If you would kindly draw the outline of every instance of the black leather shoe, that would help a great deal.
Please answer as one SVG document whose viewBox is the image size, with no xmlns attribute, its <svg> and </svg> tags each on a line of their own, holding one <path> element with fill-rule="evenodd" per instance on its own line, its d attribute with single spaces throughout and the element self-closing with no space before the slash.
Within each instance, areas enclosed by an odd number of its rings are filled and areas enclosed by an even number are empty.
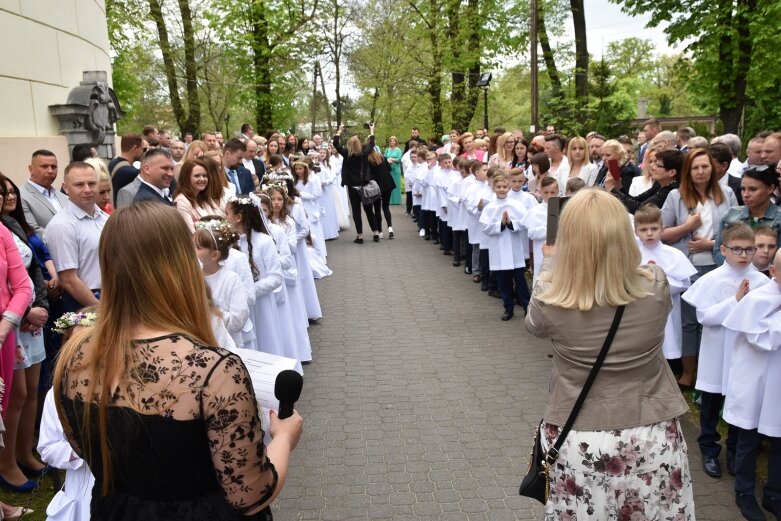
<svg viewBox="0 0 781 521">
<path fill-rule="evenodd" d="M 454 260 L 452 264 L 455 267 L 459 267 L 460 265 L 460 261 L 456 260 Z"/>
<path fill-rule="evenodd" d="M 736 456 L 734 451 L 727 451 L 726 460 L 726 468 L 729 475 L 735 476 L 735 458 Z"/>
<path fill-rule="evenodd" d="M 443 255 L 453 256 L 453 252 L 450 250 L 444 250 Z"/>
<path fill-rule="evenodd" d="M 373 242 L 379 242 L 380 240 L 379 235 L 374 235 L 373 238 Z"/>
<path fill-rule="evenodd" d="M 363 244 L 364 242 L 363 238 L 356 238 L 354 241 L 354 243 L 359 244 Z"/>
<path fill-rule="evenodd" d="M 708 476 L 715 478 L 720 478 L 722 474 L 720 465 L 719 461 L 717 457 L 713 457 L 703 456 L 703 469 Z"/>
<path fill-rule="evenodd" d="M 431 238 L 430 236 L 426 236 L 425 235 L 424 240 L 428 241 L 432 239 Z"/>
<path fill-rule="evenodd" d="M 764 496 L 762 502 L 762 508 L 772 513 L 776 517 L 777 521 L 781 521 L 781 501 L 774 501 L 770 499 L 766 496 Z"/>
<path fill-rule="evenodd" d="M 750 494 L 742 494 L 736 496 L 736 503 L 740 510 L 744 518 L 750 521 L 766 521 L 766 517 L 760 507 L 754 495 Z"/>
<path fill-rule="evenodd" d="M 505 311 L 501 318 L 502 321 L 507 321 L 511 319 L 514 315 L 513 311 L 509 310 L 507 311 Z"/>
<path fill-rule="evenodd" d="M 485 284 L 481 284 L 481 291 L 486 292 L 489 290 L 488 284 L 486 282 Z"/>
<path fill-rule="evenodd" d="M 497 290 L 489 290 L 488 295 L 495 298 L 501 298 L 501 295 L 499 291 Z"/>
<path fill-rule="evenodd" d="M 440 242 L 439 239 L 434 239 L 433 242 L 433 244 L 437 245 L 441 243 Z"/>
<path fill-rule="evenodd" d="M 472 273 L 472 268 L 468 267 L 470 266 L 465 266 L 464 271 L 465 274 L 471 275 Z"/>
</svg>

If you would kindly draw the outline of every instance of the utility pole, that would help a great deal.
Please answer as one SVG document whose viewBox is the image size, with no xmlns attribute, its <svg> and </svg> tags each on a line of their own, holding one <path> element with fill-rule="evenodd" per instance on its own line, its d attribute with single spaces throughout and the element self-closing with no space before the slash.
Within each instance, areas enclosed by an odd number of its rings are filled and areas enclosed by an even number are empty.
<svg viewBox="0 0 781 521">
<path fill-rule="evenodd" d="M 538 37 L 538 9 L 537 0 L 531 0 L 531 32 L 530 36 L 531 78 L 531 132 L 533 137 L 537 130 L 538 124 L 538 59 L 537 55 Z"/>
<path fill-rule="evenodd" d="M 313 85 L 312 110 L 311 127 L 310 136 L 314 136 L 315 132 L 316 125 L 317 109 L 317 81 L 319 69 L 319 63 L 315 62 L 313 73 Z"/>
</svg>

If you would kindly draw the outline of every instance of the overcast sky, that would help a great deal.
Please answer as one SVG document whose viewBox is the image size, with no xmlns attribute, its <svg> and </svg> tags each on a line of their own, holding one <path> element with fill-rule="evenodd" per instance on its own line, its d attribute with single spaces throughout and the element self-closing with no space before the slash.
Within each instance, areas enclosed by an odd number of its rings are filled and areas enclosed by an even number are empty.
<svg viewBox="0 0 781 521">
<path fill-rule="evenodd" d="M 602 52 L 609 42 L 623 39 L 634 36 L 639 38 L 650 39 L 656 45 L 657 53 L 671 53 L 677 50 L 669 48 L 662 27 L 650 29 L 644 28 L 650 16 L 631 17 L 622 12 L 619 5 L 611 3 L 607 0 L 585 0 L 588 45 L 590 53 L 597 59 L 601 58 Z M 570 25 L 567 32 L 573 37 L 573 32 L 570 18 Z"/>
</svg>

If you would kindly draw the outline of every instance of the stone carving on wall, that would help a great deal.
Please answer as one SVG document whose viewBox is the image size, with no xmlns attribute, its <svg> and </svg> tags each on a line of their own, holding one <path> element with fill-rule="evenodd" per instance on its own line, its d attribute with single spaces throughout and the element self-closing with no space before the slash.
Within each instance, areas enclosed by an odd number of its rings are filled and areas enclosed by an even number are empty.
<svg viewBox="0 0 781 521">
<path fill-rule="evenodd" d="M 109 86 L 106 71 L 85 71 L 80 85 L 70 91 L 66 104 L 49 105 L 50 112 L 59 122 L 60 133 L 66 136 L 70 151 L 76 145 L 87 144 L 96 148 L 99 156 L 105 159 L 110 159 L 116 156 L 114 123 L 124 115 L 113 91 Z"/>
</svg>

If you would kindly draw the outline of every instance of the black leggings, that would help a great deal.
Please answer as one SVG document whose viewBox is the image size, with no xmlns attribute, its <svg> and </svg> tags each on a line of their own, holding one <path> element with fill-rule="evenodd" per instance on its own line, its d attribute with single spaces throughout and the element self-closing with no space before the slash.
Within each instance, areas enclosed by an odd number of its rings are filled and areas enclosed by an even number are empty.
<svg viewBox="0 0 781 521">
<path fill-rule="evenodd" d="M 382 192 L 381 198 L 373 203 L 373 209 L 378 230 L 382 233 L 382 215 L 384 212 L 385 219 L 389 228 L 392 227 L 392 218 L 389 206 L 392 191 Z"/>
<path fill-rule="evenodd" d="M 363 205 L 359 194 L 356 189 L 348 186 L 348 192 L 352 214 L 356 229 L 356 233 L 360 235 L 363 233 L 361 210 L 361 206 L 366 214 L 369 226 L 373 232 L 377 231 L 377 227 L 375 221 L 374 211 L 372 205 Z"/>
</svg>

